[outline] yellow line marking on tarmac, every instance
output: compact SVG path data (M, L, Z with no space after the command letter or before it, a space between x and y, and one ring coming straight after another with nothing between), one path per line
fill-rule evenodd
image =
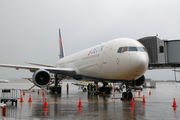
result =
M144 97L134 97L132 98L136 99L140 98L139 99ZM123 97L119 98L110 98L113 99L121 99Z

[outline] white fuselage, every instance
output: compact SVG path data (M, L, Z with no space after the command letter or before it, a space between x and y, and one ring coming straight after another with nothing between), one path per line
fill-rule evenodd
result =
M76 71L78 76L79 75L86 76L96 78L112 80L135 80L139 78L144 74L147 69L149 61L148 55L147 52L142 50L145 47L142 44L135 40L127 38L119 38L98 45L79 52L72 55L67 56L61 59L59 59L56 65L57 68L74 68ZM124 48L122 49L128 48L129 50L122 52L118 52L119 48ZM135 48L141 49L141 50L132 50Z

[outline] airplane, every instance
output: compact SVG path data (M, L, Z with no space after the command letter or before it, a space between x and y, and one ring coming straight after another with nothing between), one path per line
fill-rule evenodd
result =
M0 83L9 83L9 80L1 79L0 78Z
M35 85L39 87L45 87L49 85L51 80L51 73L53 73L55 78L55 86L51 89L51 93L57 92L59 95L61 92L61 88L57 86L59 82L67 77L71 77L76 80L81 80L92 81L96 83L101 82L103 83L103 87L98 90L103 91L110 91L106 86L109 82L114 83L123 82L126 86L126 92L123 92L122 97L124 99L131 99L133 96L128 86L139 86L143 84L145 80L144 74L148 68L149 60L148 54L145 48L141 43L136 40L128 38L119 38L108 41L87 49L81 51L65 57L64 53L61 36L60 29L59 30L60 55L60 59L57 62L55 66L53 65L47 65L35 63L29 63L33 65L39 65L37 66L11 65L12 64L0 64L0 68L1 67L15 68L17 70L21 69L25 69L29 70L34 73L32 77L32 80Z

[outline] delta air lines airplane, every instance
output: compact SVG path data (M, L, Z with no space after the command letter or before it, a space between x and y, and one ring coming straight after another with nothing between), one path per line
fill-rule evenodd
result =
M108 90L104 87L110 82L114 82L115 83L120 82L124 82L126 86L127 90L123 94L122 96L125 100L126 98L130 99L132 98L132 94L130 90L128 90L128 86L138 86L143 84L145 80L144 74L148 68L149 60L148 55L143 45L136 40L128 38L118 38L98 45L68 56L64 56L62 44L61 35L59 39L60 41L60 58L57 62L55 66L30 63L31 64L40 66L28 66L20 65L0 64L0 67L6 67L18 69L27 69L34 73L32 77L32 80L35 85L41 87L45 87L49 85L51 80L51 76L50 73L54 73L55 77L55 87L51 91L52 93L56 91L58 92L61 90L57 86L58 82L63 79L67 77L71 77L77 80L84 80L97 82L101 82L104 84L100 91L104 91Z

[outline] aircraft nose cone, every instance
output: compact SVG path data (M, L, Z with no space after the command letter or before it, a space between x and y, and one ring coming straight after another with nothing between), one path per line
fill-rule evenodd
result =
M148 66L148 56L146 54L142 53L136 53L138 54L133 54L131 57L131 65L132 69L136 71L137 72L141 72L146 71L146 70Z

